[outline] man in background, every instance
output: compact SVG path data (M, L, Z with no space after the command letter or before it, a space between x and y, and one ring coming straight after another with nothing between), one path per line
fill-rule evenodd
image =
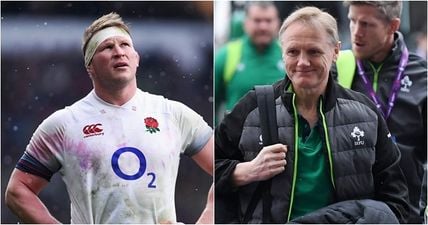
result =
M350 23L350 27L352 43L352 51L342 51L337 62L338 80L341 85L365 94L374 102L382 113L391 132L393 140L397 143L401 153L400 165L407 179L411 205L409 223L422 223L422 217L419 202L424 171L424 163L426 165L427 149L427 60L408 52L403 36L399 31L402 6L402 1L345 1L345 6L349 7L348 16Z
M282 60L281 50L277 39L277 35L279 28L279 17L277 8L273 2L253 2L249 1L245 8L245 14L244 29L246 34L242 37L228 43L216 53L215 62L215 99L216 121L222 118L224 112L230 111L242 96L256 85L268 84L272 84L283 77L285 72Z

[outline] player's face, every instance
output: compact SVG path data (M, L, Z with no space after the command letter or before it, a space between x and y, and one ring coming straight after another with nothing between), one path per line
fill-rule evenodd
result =
M265 46L271 43L274 38L275 38L279 28L279 24L278 13L275 7L268 7L266 8L257 6L253 6L248 9L247 17L245 21L245 30L248 35L256 46Z
M135 79L137 69L139 61L139 56L132 45L132 44L127 38L116 36L107 39L100 44L97 49L89 66L89 71L93 80L97 85L101 85L104 87L121 87L125 86Z
M338 44L334 47L329 36L325 30L314 26L304 24L297 22L290 25L282 35L281 40L284 61L286 68L287 74L291 81L294 88L303 89L322 89L326 86L329 74L329 71L333 61L336 58L340 48Z
M382 16L374 6L366 5L351 5L349 8L348 17L350 21L350 26L353 54L359 59L368 59L374 61L381 61L383 58L390 50L388 43L392 31L388 22L381 18Z

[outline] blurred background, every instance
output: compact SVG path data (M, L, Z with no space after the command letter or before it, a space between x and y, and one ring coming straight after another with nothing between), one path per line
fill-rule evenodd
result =
M81 45L84 29L100 16L115 11L129 24L135 48L140 54L140 66L137 72L138 85L140 89L175 100L181 101L203 116L212 127L213 95L212 82L213 42L213 6L212 2L69 2L15 2L1 1L1 148L1 223L19 223L18 218L4 205L4 193L11 173L18 160L22 155L35 129L45 118L55 111L73 103L85 96L92 88L91 81L85 70ZM207 175L190 159L182 156L176 190L176 205L178 221L186 223L194 223L205 205L207 192L212 181L211 177ZM49 185L39 196L52 214L63 223L70 223L70 204L65 187L59 175L55 175Z
M403 9L401 19L400 31L402 32L407 43L409 50L417 53L426 58L427 52L427 39L426 35L427 31L427 1L403 1ZM215 20L214 24L215 28L214 36L215 40L215 49L222 47L227 41L239 37L243 34L242 23L245 17L244 8L248 1L215 1L214 5L215 9ZM274 2L278 9L281 22L296 9L305 6L315 6L326 11L338 20L339 37L342 43L342 49L350 49L349 21L347 18L347 8L343 6L343 1L276 1Z

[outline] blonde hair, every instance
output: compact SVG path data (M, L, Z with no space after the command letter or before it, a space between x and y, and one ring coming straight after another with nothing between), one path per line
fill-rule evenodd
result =
M344 7L348 7L352 5L358 6L363 5L370 5L375 7L380 13L387 22L389 22L396 18L400 18L401 16L403 6L402 5L402 1L351 1L347 0L345 1L344 2Z
M336 45L339 41L338 29L336 20L329 14L316 7L308 6L310 7L305 7L298 9L295 11L285 19L281 27L279 33L279 37L281 41L282 36L288 27L293 23L297 22L302 23L316 27L320 27L325 30L329 37L332 45Z
M88 27L85 30L82 42L82 49L84 56L87 46L87 45L90 40L93 36L94 34L103 29L109 27L113 27L113 26L121 28L127 32L130 36L130 32L129 28L124 22L120 16L120 15L114 12L111 12L111 13L104 15L96 20Z

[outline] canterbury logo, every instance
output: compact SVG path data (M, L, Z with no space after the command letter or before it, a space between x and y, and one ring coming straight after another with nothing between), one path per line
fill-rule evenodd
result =
M101 135L105 134L101 132L104 130L102 128L102 124L99 123L97 124L86 125L82 130L85 135L84 138L97 135Z

